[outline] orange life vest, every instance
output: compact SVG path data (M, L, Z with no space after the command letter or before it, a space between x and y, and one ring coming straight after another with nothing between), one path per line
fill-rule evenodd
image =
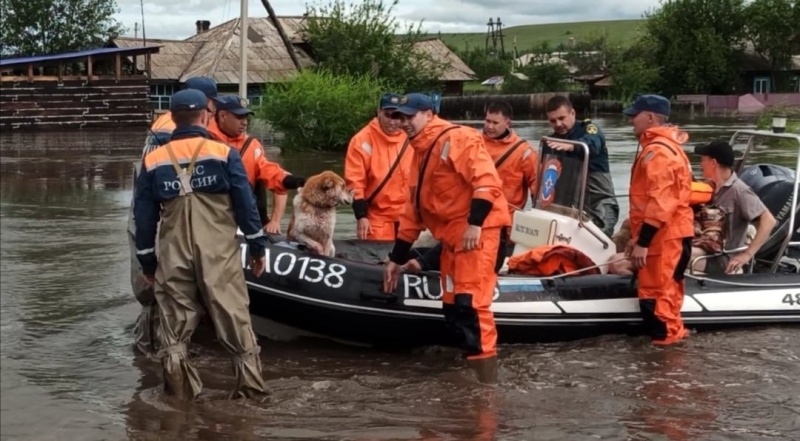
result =
M692 181L691 186L690 204L691 206L707 204L711 201L714 193L714 186L706 181Z

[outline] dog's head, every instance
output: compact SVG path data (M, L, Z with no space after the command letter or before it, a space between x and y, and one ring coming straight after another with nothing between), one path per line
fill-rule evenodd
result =
M346 183L344 179L332 171L325 171L321 173L310 177L306 181L301 191L303 200L315 207L333 207L340 204L352 204L353 200L353 191L346 188Z

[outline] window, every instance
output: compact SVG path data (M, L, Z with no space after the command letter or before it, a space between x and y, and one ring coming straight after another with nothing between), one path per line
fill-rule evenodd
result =
M174 92L174 85L170 84L156 84L150 86L150 98L151 108L155 110L168 110L169 108L171 96Z
M770 93L770 77L755 77L754 80L753 93L759 94L763 94Z
M261 105L263 96L261 95L251 95L248 97L249 107L257 107Z

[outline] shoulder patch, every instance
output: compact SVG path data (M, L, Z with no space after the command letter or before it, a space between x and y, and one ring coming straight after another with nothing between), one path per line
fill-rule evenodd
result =
M650 161L655 155L656 153L653 151L648 151L642 159L642 163L643 165Z
M254 150L254 157L257 158L261 156L263 152L262 151L261 147L256 147Z
M594 124L588 124L586 127L586 132L590 134L597 134L598 132L598 127Z

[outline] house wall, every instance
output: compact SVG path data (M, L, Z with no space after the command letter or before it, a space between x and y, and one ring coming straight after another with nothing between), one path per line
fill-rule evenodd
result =
M455 95L459 95L459 96L464 94L464 82L460 81L452 81L450 82L445 82L442 95L448 95L450 96Z
M791 90L777 90L773 80L771 71L749 71L742 74L743 89L742 93L751 93L755 94L764 93L789 92L800 92L800 70L791 71L790 77L794 77L794 80L790 80L790 84Z

